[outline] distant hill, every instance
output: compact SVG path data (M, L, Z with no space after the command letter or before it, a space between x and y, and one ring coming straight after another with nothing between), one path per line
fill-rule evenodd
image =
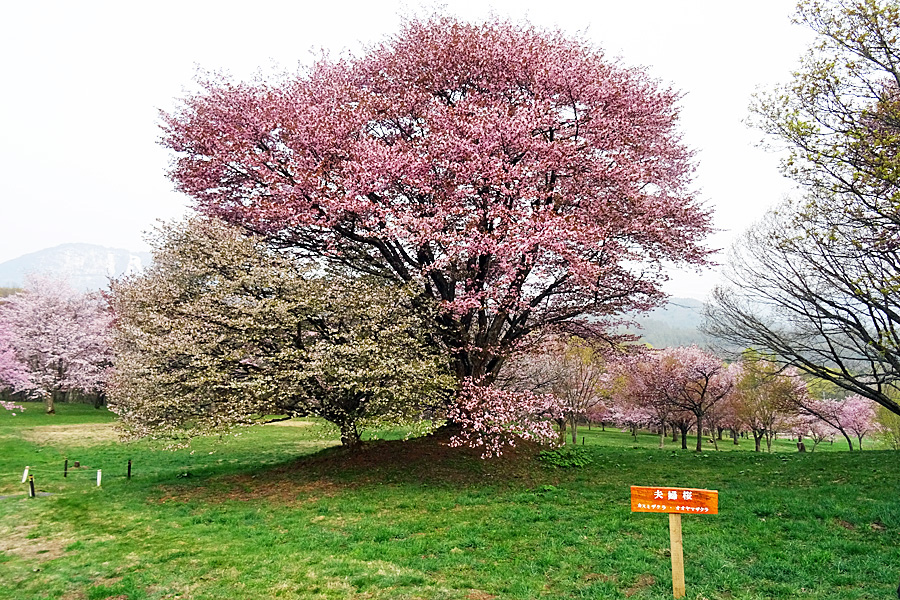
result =
M126 250L81 243L70 243L24 255L0 264L0 287L23 287L26 275L30 273L55 275L65 277L75 289L96 290L108 288L108 278L140 272L151 263L151 254L144 252L133 252Z
M642 327L632 328L631 332L641 336L641 341L655 348L660 348L678 346L685 346L695 344L702 347L707 347L711 344L709 338L698 330L703 320L703 303L697 300L686 298L670 298L668 304L635 319Z

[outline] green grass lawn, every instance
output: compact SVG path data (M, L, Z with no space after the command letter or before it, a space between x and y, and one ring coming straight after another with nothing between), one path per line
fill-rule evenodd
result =
M719 489L720 515L682 517L688 599L827 598L854 600L894 597L900 573L900 473L897 452L876 449L850 453L841 443L819 447L815 453L798 454L790 440L777 440L774 454L752 452L752 439L695 454L670 441L659 451L657 436L642 434L635 438L616 430L579 432L579 454L592 462L580 468L552 468L531 449L519 449L498 460L481 460L477 452L452 450L432 439L373 441L354 456L335 446L335 434L314 421L292 426L267 425L222 438L197 440L189 448L171 451L147 442L124 444L114 439L109 412L82 405L60 405L56 416L45 416L36 405L15 416L0 410L0 515L0 598L20 599L315 598L401 599L600 598L664 599L672 597L666 516L630 512L629 485L665 485ZM28 499L20 477L29 464L39 490L52 495ZM133 479L125 479L128 459L133 460ZM96 487L96 469L103 470L103 487ZM69 458L69 477L63 478L63 460Z

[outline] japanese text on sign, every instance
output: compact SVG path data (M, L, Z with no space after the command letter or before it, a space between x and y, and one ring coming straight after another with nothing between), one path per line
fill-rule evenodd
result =
M714 490L683 488L631 486L631 507L633 512L681 513L686 514L718 514L718 492Z

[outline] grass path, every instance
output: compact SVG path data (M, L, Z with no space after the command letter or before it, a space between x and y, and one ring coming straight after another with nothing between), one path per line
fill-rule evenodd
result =
M0 412L0 495L22 492L22 467L30 464L39 489L54 495L40 498L12 497L0 502L0 599L133 600L175 598L395 599L671 598L667 519L662 515L630 513L629 485L671 485L719 489L721 515L683 517L688 598L712 600L790 598L861 600L893 597L900 574L900 454L890 451L845 452L837 444L799 455L788 441L779 441L773 454L752 453L752 440L698 454L672 446L658 451L655 436L585 430L582 452L592 462L578 469L555 469L536 459L533 450L516 450L500 460L482 461L476 453L451 450L431 439L371 442L360 454L347 455L319 425L261 427L221 440L197 440L190 449L164 451L148 443L122 444L102 438L113 416L89 407L62 405L56 418L31 410L15 417ZM62 478L62 459L85 465ZM123 476L128 458L133 460L134 478ZM104 469L103 487L94 485L97 468ZM58 434L67 427L84 435Z

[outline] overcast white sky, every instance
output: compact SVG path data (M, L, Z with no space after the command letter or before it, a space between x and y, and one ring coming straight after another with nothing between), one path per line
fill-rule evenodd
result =
M171 109L184 89L191 86L197 65L208 70L224 69L241 78L310 60L318 48L355 50L396 30L401 16L422 10L415 2L341 2L197 0L122 2L29 0L4 5L0 36L0 141L0 203L0 262L65 242L84 242L144 251L143 233L157 219L175 218L187 210L188 200L173 191L165 175L169 153L158 145L158 109ZM811 37L805 29L789 24L795 0L758 0L752 3L717 0L571 1L498 0L447 3L445 11L473 20L493 14L575 32L584 30L610 56L620 56L625 65L644 66L654 76L684 92L682 126L686 143L698 152L700 195L715 209L718 232L709 245L722 248L792 188L778 173L776 157L754 146L761 136L743 124L752 92L786 80ZM702 300L718 279L714 270L702 276L674 272L668 292Z

